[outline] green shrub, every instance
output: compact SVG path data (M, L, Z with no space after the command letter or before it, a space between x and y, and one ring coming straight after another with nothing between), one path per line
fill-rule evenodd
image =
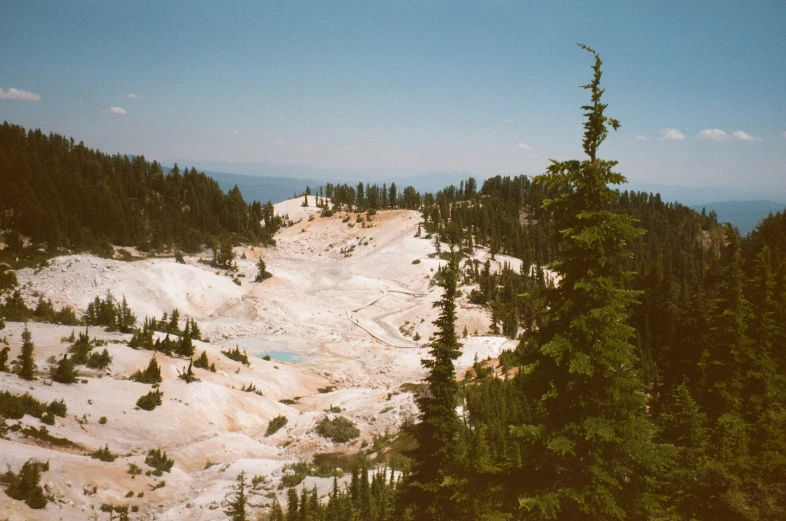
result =
M165 472L170 472L174 464L174 460L168 458L166 452L162 452L160 448L155 449L150 449L144 463L155 469L153 475L160 476Z
M117 455L111 452L107 445L103 448L97 449L90 454L91 458L100 460L106 462L113 462L117 457Z
M249 366L250 364L247 355L245 351L241 353L237 345L233 350L225 351L222 350L221 353L228 358L235 361L240 362L245 365Z
M41 420L45 417L50 418L53 416L65 417L67 408L63 400L58 401L54 401L48 404L39 401L27 393L21 396L13 394L7 391L0 391L0 415L8 419L21 419L26 413Z
M162 379L159 365L155 356L153 356L148 366L144 372L138 370L130 376L130 380L143 383L150 384L160 383Z
M61 400L57 401L53 401L48 405L47 410L54 415L60 417L64 418L67 412L67 407L62 398Z
M262 392L256 388L254 384L252 383L248 383L250 384L244 384L241 389L241 391L246 392L252 392L260 396L263 396Z
M266 431L265 436L270 436L274 434L288 423L288 419L283 415L279 415L272 420L271 420Z
M205 350L203 351L199 358L196 359L193 363L194 367L203 369L208 370L215 373L216 372L215 363L210 363Z
M57 366L52 368L50 376L54 381L65 384L69 384L76 383L78 378L78 372L75 370L74 363L69 359L67 354L64 354L62 359L58 362Z
M337 443L343 443L356 438L360 435L360 431L353 422L344 417L340 416L330 419L326 416L318 422L315 431L321 436L329 439Z
M91 353L88 359L86 364L88 368L95 369L103 369L109 366L112 362L112 358L109 354L107 349L103 349L102 353Z
M162 398L163 394L160 390L156 389L139 398L136 403L137 407L144 410L151 411L155 409L158 406L162 405Z
M183 380L189 384L193 382L200 381L193 372L192 367L193 363L189 361L189 365L185 368L183 372L179 372L178 378Z
M288 464L283 467L283 473L281 481L281 486L289 488L299 485L306 477L309 469L307 463L299 462L298 463Z
M40 484L40 478L41 472L49 470L49 462L44 463L34 459L31 459L24 463L19 473L15 474L9 469L6 473L0 476L0 480L5 486L5 491L7 495L13 499L23 501L32 509L44 509L48 501Z

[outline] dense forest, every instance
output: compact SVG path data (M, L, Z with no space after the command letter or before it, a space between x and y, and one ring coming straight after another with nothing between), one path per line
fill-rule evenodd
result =
M490 178L478 189L474 179L423 198L424 230L452 246L443 256L451 262L436 277L444 291L438 325L440 332L424 365L430 371L418 400L420 419L409 431L418 443L402 479L388 483L373 480L378 494L360 496L353 490L334 493L326 506L291 501L289 519L346 519L477 520L481 519L638 520L774 520L786 517L786 279L786 214L770 215L745 239L729 225L654 195L615 190L626 179L612 170L617 163L597 157L598 146L619 123L603 114L600 61L596 54L590 104L586 106L584 161L554 162L542 177ZM474 286L470 299L488 305L503 333L520 340L518 350L501 357L507 376L471 374L462 382L456 381L452 363L458 352L453 301L457 280ZM506 267L498 274L465 258L477 246L523 259L532 269L520 274ZM338 503L346 506L340 515L333 510ZM390 511L391 493L395 498L395 513Z
M30 237L35 243L44 243L53 253L59 248L107 253L111 245L135 246L144 251L172 248L193 252L227 237L234 242L266 243L270 242L281 221L274 216L272 204L246 203L237 187L224 194L216 182L193 168L181 170L176 164L166 175L158 162L147 162L143 156L109 155L57 134L46 135L39 130L29 130L4 122L0 128L0 229L10 230L6 241L13 248L21 250L19 235Z
M589 49L595 59L584 128L585 160L554 162L541 177L489 178L479 189L474 179L420 199L425 234L451 246L440 254L449 262L434 278L443 289L437 334L424 365L429 373L417 398L420 417L406 432L415 442L402 475L386 480L386 472L359 481L355 472L351 486L331 492L328 503L319 503L313 491L290 492L286 513L276 503L270 519L281 520L676 520L778 520L786 518L786 252L786 214L769 215L745 239L729 224L650 194L619 191L626 178L612 170L617 162L598 158L598 147L619 122L606 116L600 85L602 61ZM457 283L471 285L470 300L492 309L492 330L520 340L517 350L501 356L502 377L478 365L459 382L452 366L461 349L455 330ZM477 246L523 259L531 269L494 271L467 256ZM362 188L341 187L344 204L362 207Z

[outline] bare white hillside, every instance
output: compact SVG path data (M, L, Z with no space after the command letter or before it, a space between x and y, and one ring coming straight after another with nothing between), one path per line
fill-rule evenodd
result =
M417 414L411 394L400 387L424 377L420 361L428 352L424 346L434 332L435 302L441 294L430 282L440 263L432 241L416 237L420 214L404 210L381 212L370 218L344 213L323 219L310 196L311 207L302 207L303 198L276 204L276 212L288 215L295 224L279 232L275 248L236 248L239 286L226 274L187 256L185 266L167 258L127 262L75 255L52 259L46 268L20 270L17 275L25 297L32 306L39 295L82 312L96 296L125 297L138 319L179 309L181 316L197 319L206 342L195 342L197 355L204 350L218 371L195 370L200 381L188 384L176 377L189 361L156 354L162 369L163 405L152 411L137 410L135 403L151 386L127 380L132 371L145 368L154 353L127 347L129 336L91 328L90 335L105 340L113 361L107 371L82 370L85 383L67 385L50 382L45 371L49 356L61 357L69 345L61 340L72 327L30 323L39 373L37 380L28 383L9 373L0 373L0 390L31 394L39 400L65 399L69 414L48 428L50 434L73 441L72 448L53 447L14 431L0 442L0 466L17 470L30 456L51 460L51 469L42 477L55 501L39 512L0 494L0 519L87 519L103 503L138 505L142 519L223 519L221 503L239 471L270 477L270 483L251 500L260 512L271 502L263 493L276 492L284 464L309 458L316 452L356 451L374 435L396 430L404 420ZM469 330L457 373L461 375L477 359L492 357L516 344L503 338L482 336L490 329L488 313L461 300L457 330ZM327 414L342 414L356 423L362 436L346 444L335 444L313 433L314 425ZM143 462L149 448L162 447L176 461L173 470L161 477L127 474L129 462L147 469ZM14 360L20 352L22 324L10 323L5 330ZM100 462L84 454L106 445L120 456L112 463ZM249 354L249 367L226 358L220 351L237 346ZM254 283L257 259L262 254L273 277L261 283ZM270 421L281 414L288 419L286 426L270 437L264 436ZM307 477L307 484L325 490L330 481ZM497 256L493 269L508 261L516 270L518 260ZM20 425L41 427L39 420L26 415ZM260 394L240 390L251 384ZM98 519L108 519L108 514L97 512ZM152 490L163 479L167 486Z

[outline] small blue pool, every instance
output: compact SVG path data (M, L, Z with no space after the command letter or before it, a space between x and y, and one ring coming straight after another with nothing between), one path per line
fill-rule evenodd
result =
M289 363L301 363L305 361L307 357L301 354L293 352L287 351L270 351L268 352L264 352L256 355L257 357L262 358L269 355L271 359L282 362Z

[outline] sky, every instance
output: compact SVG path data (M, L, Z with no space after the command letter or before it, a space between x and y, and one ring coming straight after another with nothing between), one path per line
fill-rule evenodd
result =
M137 154L169 164L177 158L189 165L262 162L347 170L461 171L479 176L542 173L550 159L582 158L582 106L589 97L579 86L590 81L592 57L574 44L580 41L594 48L602 58L607 115L621 120L621 128L602 145L599 156L620 161L617 169L632 181L786 193L786 2L667 2L295 2L176 2L64 2L12 0L0 3L0 120L62 134L109 153Z

